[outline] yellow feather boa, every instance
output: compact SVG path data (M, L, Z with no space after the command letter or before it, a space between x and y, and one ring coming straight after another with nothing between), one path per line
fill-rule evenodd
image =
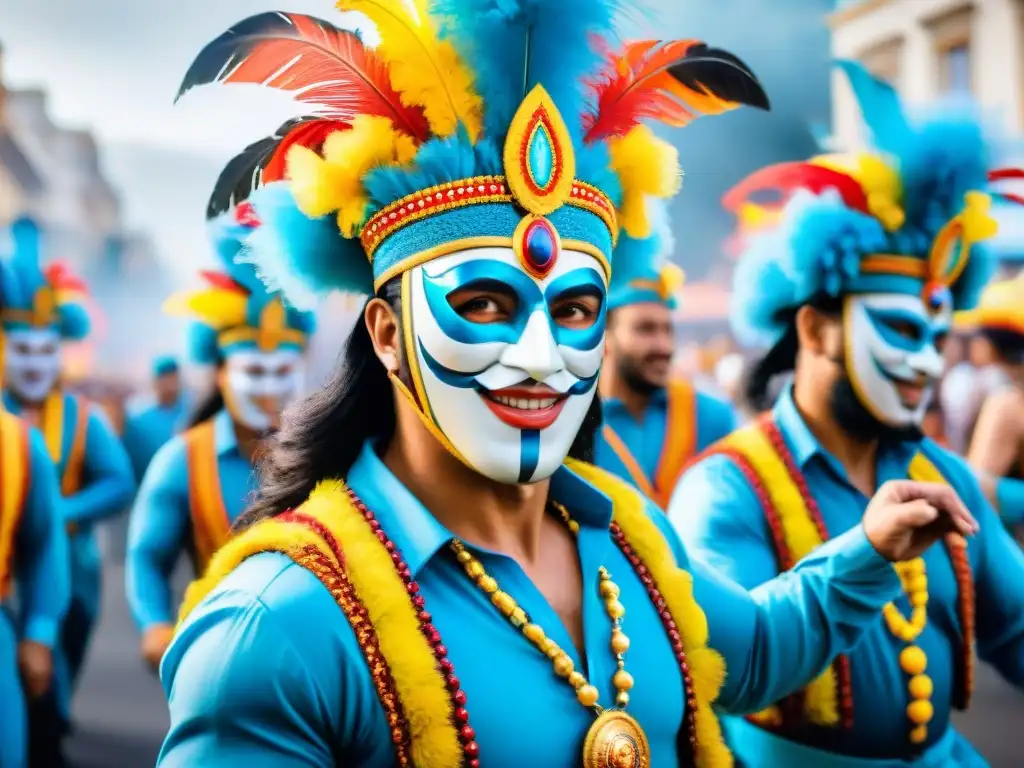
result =
M398 696L409 724L413 763L422 766L460 766L463 755L452 720L452 704L432 651L422 635L415 610L388 554L350 500L341 481L322 482L299 511L319 521L341 544L345 553L344 569L375 628L381 652L390 667ZM643 498L629 485L592 465L568 461L569 467L612 499L615 519L634 550L646 565L659 588L678 627L690 667L697 704L695 715L698 745L697 768L730 768L733 763L712 707L726 676L723 658L708 646L708 624L704 613L694 600L691 575L676 566L671 550L655 524L648 518ZM337 561L319 535L301 524L269 519L235 537L214 556L206 573L189 587L180 615L182 621L215 586L247 557L266 551L279 551L309 568L308 547L314 547L337 565Z

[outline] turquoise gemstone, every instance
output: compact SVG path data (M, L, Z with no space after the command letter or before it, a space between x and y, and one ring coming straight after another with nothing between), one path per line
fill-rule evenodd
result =
M550 137L544 124L539 124L530 144L529 153L530 170L534 180L541 189L546 188L551 182L553 175L553 149Z

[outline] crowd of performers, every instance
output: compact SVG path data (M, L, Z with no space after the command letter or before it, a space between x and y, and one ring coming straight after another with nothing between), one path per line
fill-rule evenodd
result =
M680 189L675 151L649 127L770 103L755 74L735 55L696 41L616 43L612 1L341 0L377 24L380 45L308 15L267 12L242 21L200 52L181 90L212 83L264 83L328 107L247 148L222 173L207 212L214 264L198 290L169 299L167 310L191 317L190 355L216 372L213 393L197 404L182 394L175 360L155 362L156 403L129 416L120 441L90 404L61 390L60 344L89 333L79 282L63 266L42 266L39 228L19 220L1 273L5 410L0 416L0 585L11 609L0 623L0 766L59 765L70 704L100 600L99 560L92 527L132 502L125 585L146 663L161 675L172 719L159 766L269 766L692 766L982 767L987 761L950 726L951 711L968 707L978 660L1024 688L1024 556L1006 527L1024 518L1023 281L991 282L992 207L1003 179L976 114L963 106L910 120L894 91L852 62L839 63L859 101L871 146L759 170L725 197L745 226L730 313L736 338L763 353L747 384L755 418L671 375L675 297L683 277L666 259L675 246L663 203ZM1000 372L961 438L970 462L923 434L948 337L957 325L983 331L998 351ZM299 401L316 299L335 290L369 296L331 381ZM170 578L181 555L190 557L196 577L179 606Z

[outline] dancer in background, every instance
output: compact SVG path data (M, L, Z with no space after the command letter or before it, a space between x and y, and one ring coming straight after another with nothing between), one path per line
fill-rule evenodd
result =
M984 242L997 231L990 209L987 147L974 115L949 115L918 124L909 123L894 91L855 63L843 63L875 143L869 154L824 157L763 169L739 186L741 196L775 192L788 202L779 226L748 243L736 270L733 316L737 337L771 346L752 378L752 387L762 389L772 375L795 369L794 381L770 413L719 443L683 477L668 512L689 550L747 588L756 589L820 548L860 528L872 494L907 479L951 485L979 519L982 532L968 543L955 536L924 554L897 562L904 592L880 610L865 637L795 697L784 699L750 719L727 718L728 739L745 767L787 766L952 766L980 768L987 763L950 725L951 710L969 705L974 677L975 653L1017 687L1024 687L1024 555L1002 528L965 461L921 436L921 422L943 364L941 349L956 310L972 307L991 270Z
M100 605L101 563L93 526L124 509L134 489L130 463L123 448L100 411L85 401L64 391L61 380L61 351L63 342L81 340L89 334L89 319L80 302L85 287L59 262L43 269L40 263L41 236L37 223L23 218L12 226L16 248L13 258L4 265L2 291L4 343L4 406L41 431L57 474L62 498L57 506L70 539L71 601L60 631L53 692L32 714L32 762L58 758L59 736L69 724L71 699L83 662Z
M609 289L605 358L599 383L604 422L596 448L596 464L630 482L664 509L686 464L703 449L730 433L737 425L737 415L729 403L701 390L684 378L671 378L671 362L675 346L674 314L677 294L685 279L681 270L667 260L675 248L664 207L652 207L658 249L651 249L648 243L624 236L618 250L625 255Z
M155 671L172 636L177 607L172 600L171 575L181 554L190 553L197 576L202 574L211 556L227 539L233 522L252 499L257 487L254 466L261 439L279 426L282 409L303 391L304 353L315 323L313 316L284 306L279 295L267 292L251 265L233 263L244 236L254 224L243 206L212 221L210 227L223 272L203 272L206 288L168 300L169 311L189 313L195 321L191 329L191 355L194 363L216 367L216 386L208 400L200 404L189 429L166 444L153 459L141 485L131 515L125 586L133 615L142 633L142 656Z
M680 100L711 111L767 101L754 75L733 55L695 42L636 44L602 64L599 52L612 42L615 1L421 2L343 0L340 8L366 12L381 31L382 43L370 51L357 35L299 14L267 13L243 21L201 53L186 76L185 87L225 79L275 82L336 106L338 121L325 136L306 120L250 157L264 185L251 199L260 224L246 243L261 272L292 296L336 290L373 295L351 337L339 378L291 410L264 465L259 500L186 598L184 618L161 666L172 720L160 766L465 766L729 766L712 705L744 711L798 684L857 639L858 630L899 588L888 559L919 552L951 525L968 532L974 524L948 487L912 484L878 497L864 524L803 565L799 575L772 583L751 596L687 559L663 516L630 485L579 459L592 455L609 277L618 235L643 240L650 232L644 196L675 193L679 172L672 148L639 121L663 95L659 117L679 123ZM337 64L317 83L315 68L290 66L323 55ZM288 146L286 183L272 183L278 147ZM599 94L583 99L583 82L602 83ZM936 506L895 504L911 497L930 498Z
M159 448L184 427L187 418L190 401L182 386L180 369L177 359L169 355L161 355L154 360L152 368L152 380L153 398L133 406L126 419L122 439L131 460L136 479L140 482L149 463Z
M1018 278L991 284L984 292L977 308L959 314L958 321L985 338L993 350L995 358L990 369L989 382L998 376L998 383L990 385L989 392L980 404L970 440L967 459L976 471L983 488L996 510L1008 525L1018 525L1024 522L1024 388L1024 279Z

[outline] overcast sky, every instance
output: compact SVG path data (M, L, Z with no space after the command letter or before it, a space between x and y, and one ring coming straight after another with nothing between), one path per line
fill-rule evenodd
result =
M248 143L270 133L280 122L299 111L281 94L259 92L260 88L214 86L193 91L175 107L172 100L186 67L204 44L235 22L260 11L276 9L306 12L336 21L339 17L330 0L285 0L277 4L260 0L175 0L171 2L141 2L137 0L0 0L0 42L4 47L3 77L11 87L43 87L49 94L51 115L62 125L92 128L100 142L104 166L122 193L129 225L149 231L163 258L188 272L208 259L203 229L205 202L221 166ZM801 94L806 86L816 93L807 121L822 119L824 76L801 59L807 34L823 35L822 14L829 0L648 0L661 20L657 27L661 36L702 37L740 53L758 71L777 104L779 89ZM713 143L715 131L697 125L693 136ZM825 56L816 49L814 65Z

